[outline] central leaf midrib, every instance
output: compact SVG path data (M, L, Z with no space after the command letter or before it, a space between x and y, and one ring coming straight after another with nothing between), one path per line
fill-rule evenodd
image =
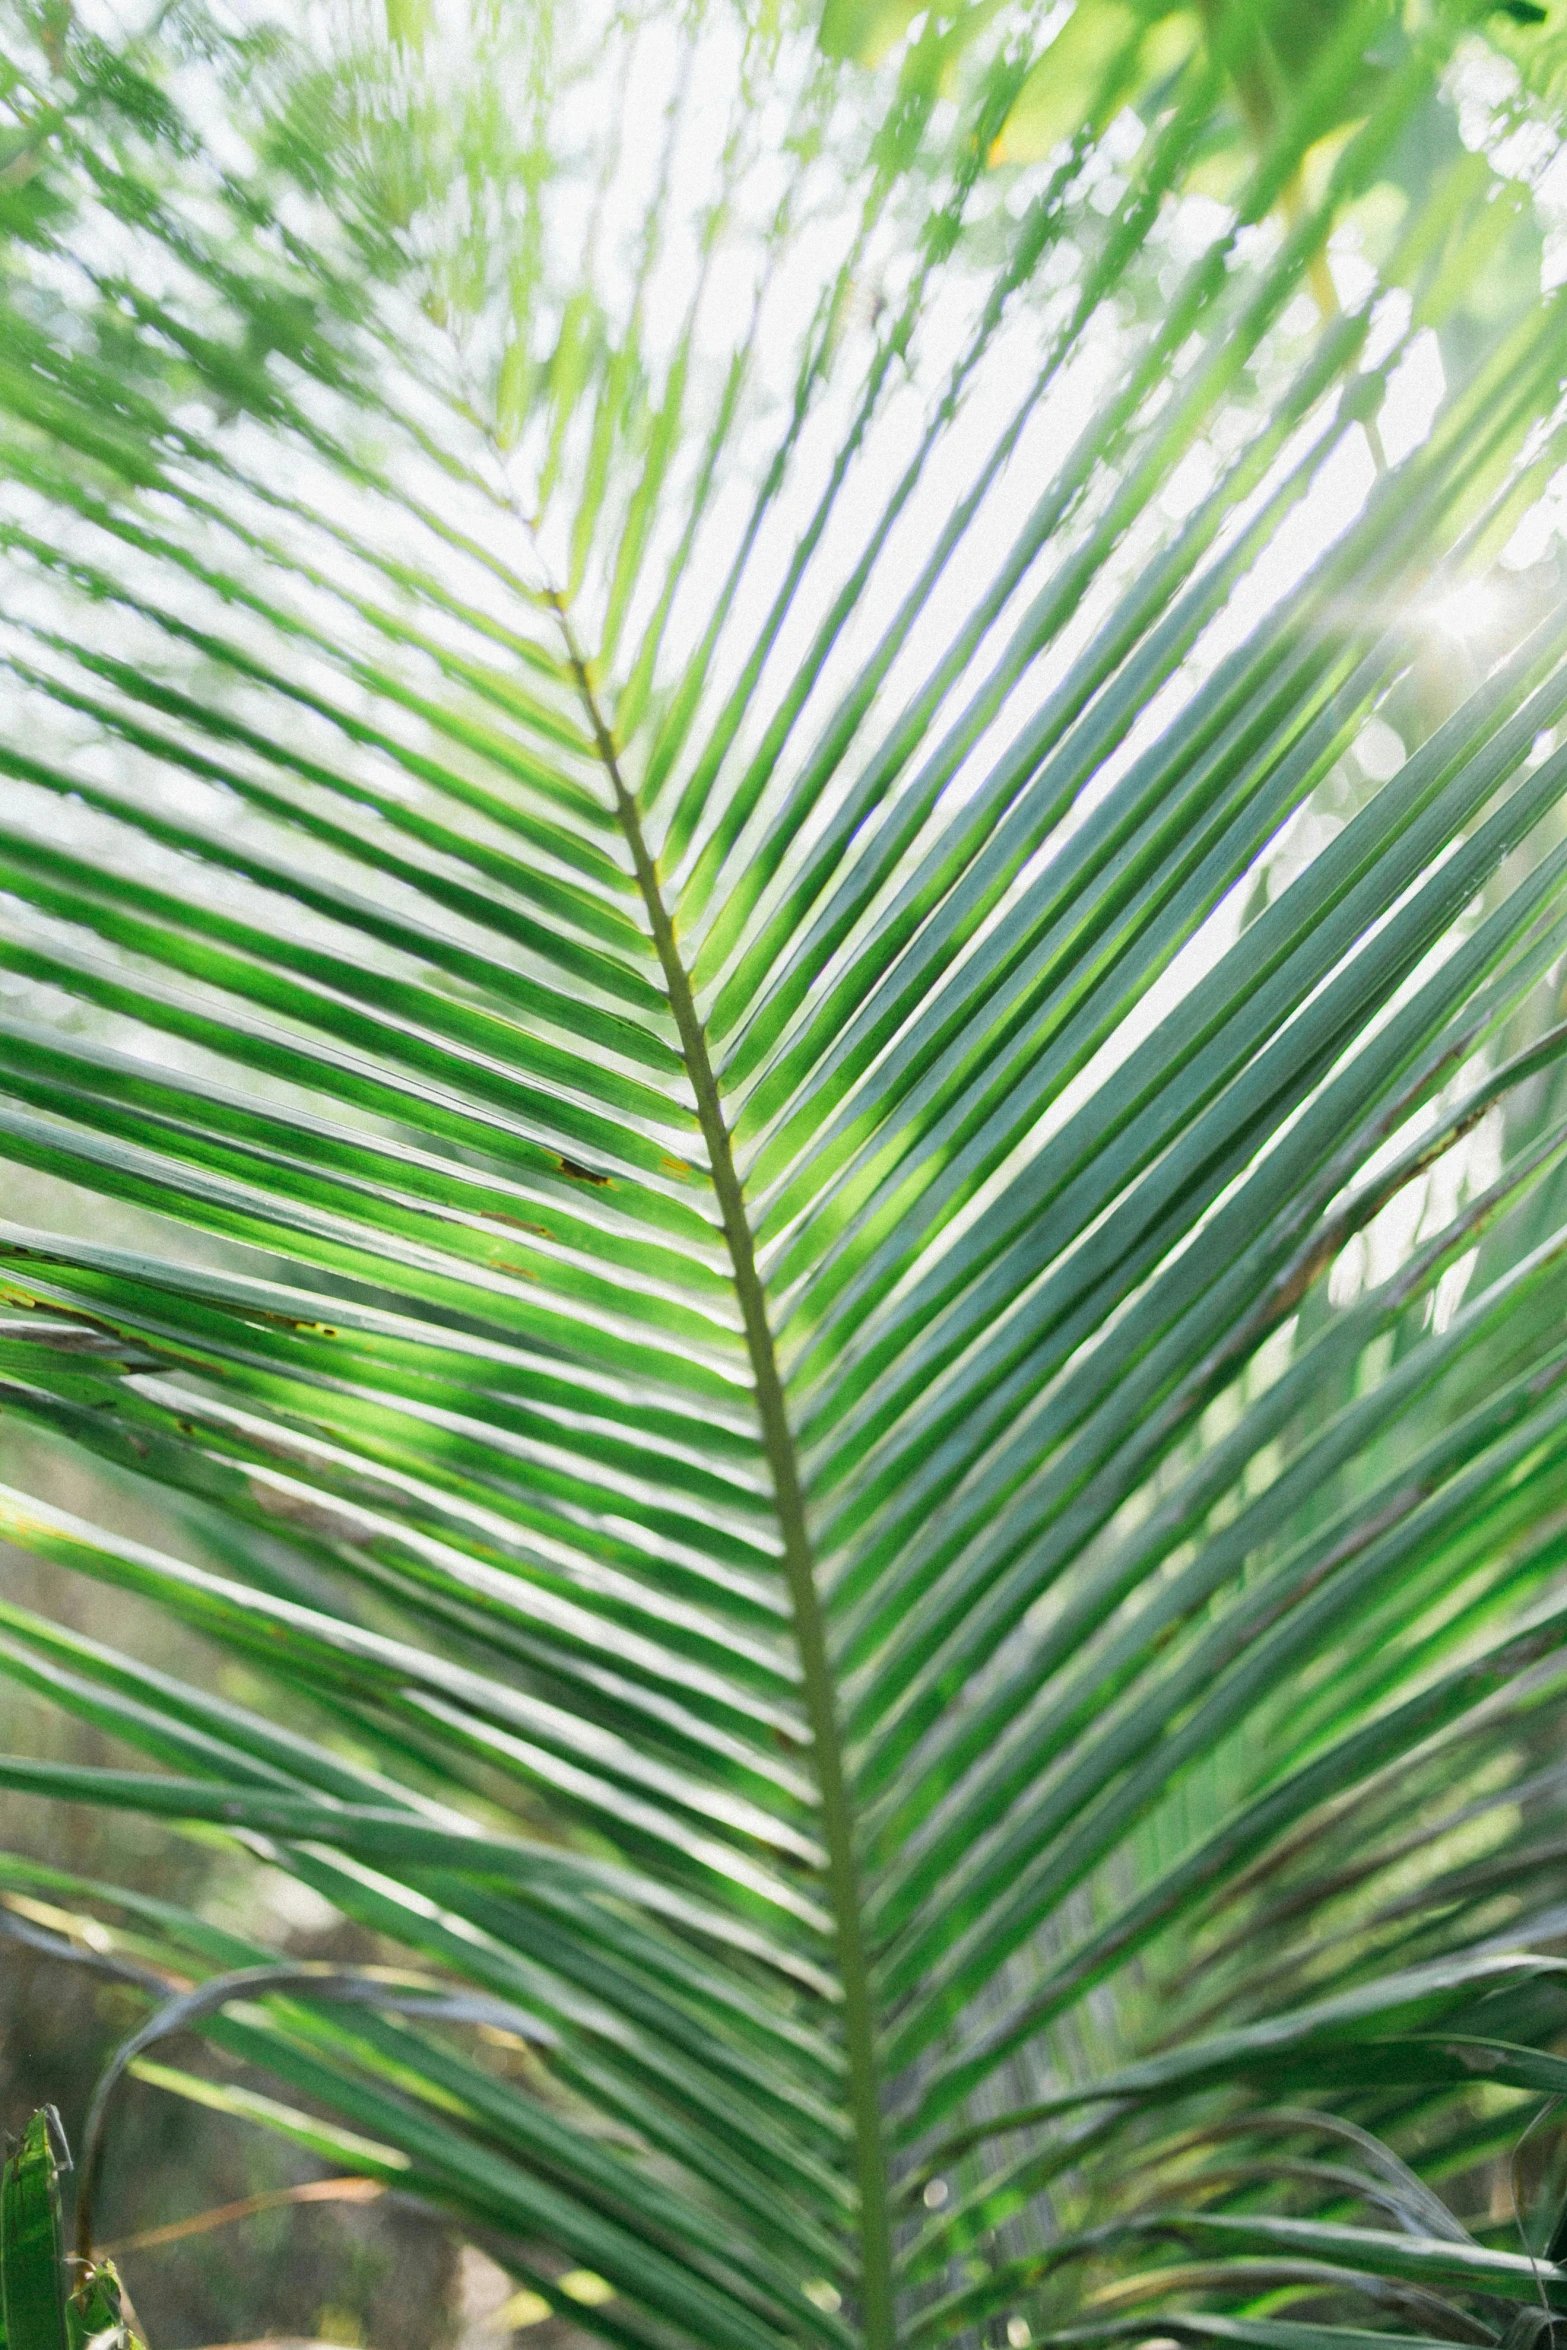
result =
M891 2350L895 2339L891 2232L874 2015L850 1802L824 1620L817 1589L798 1458L766 1309L766 1299L715 1070L633 795L625 785L616 748L560 595L550 591L569 661L630 852L690 1079L740 1306L763 1446L771 1473L808 1721L843 2002L844 2033L859 2209L860 2319L866 2350Z

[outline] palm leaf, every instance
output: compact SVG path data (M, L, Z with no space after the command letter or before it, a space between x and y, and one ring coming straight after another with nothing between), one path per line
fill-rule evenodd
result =
M1567 1455L1562 965L1567 631L1549 539L1567 330L1503 133L1549 142L1555 51L1518 19L1484 24L1518 80L1500 110L1463 11L1127 8L794 13L325 11L283 36L180 4L123 38L19 7L6 91L0 1134L17 1208L0 1232L6 1543L178 1622L214 1662L193 1678L6 1598L0 1671L111 1742L112 1762L0 1757L0 1786L200 1829L296 1875L385 1951L384 1966L329 1980L170 1902L13 1856L0 1865L3 1931L149 1999L130 2070L447 2211L546 2305L615 2344L1207 2339L1289 2350L1494 2338L1567 2293L1557 2245L1503 2240L1489 2185L1531 2110L1566 2091L1559 1712ZM1398 419L1440 373L1428 429Z

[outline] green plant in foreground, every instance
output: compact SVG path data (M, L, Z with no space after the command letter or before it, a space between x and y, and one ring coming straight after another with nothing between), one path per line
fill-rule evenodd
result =
M111 2261L82 2264L73 2283L63 2256L57 2159L64 2151L56 2115L49 2108L33 2115L6 2159L0 2181L0 2310L3 2314L7 2350L137 2350L137 2339L124 2316L119 2278Z
M373 1962L313 1968L147 1891L0 1858L0 1925L148 2002L118 2067L453 2214L545 2309L625 2346L1217 2340L1279 2350L1534 2338L1567 2303L1558 2245L1518 2240L1508 2165L1531 2117L1567 2089L1567 1762L1566 610L1557 541L1567 303L1540 270L1553 185L1556 13L1365 3L924 11L640 7L314 8L282 27L180 0L118 36L53 2L10 9L0 153L0 681L0 1290L1 1535L38 1562L126 1594L124 1649L5 1596L0 1669L107 1740L119 1762L4 1757L5 1787L145 1815L292 1874L354 1925ZM4 2193L53 2196L48 2140L32 2124ZM1561 2200L1541 2128L1523 2218ZM170 1671L157 1624L202 1644L203 1668Z

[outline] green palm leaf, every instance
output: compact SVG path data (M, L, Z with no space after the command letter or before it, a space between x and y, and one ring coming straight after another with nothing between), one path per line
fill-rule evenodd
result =
M1278 2350L1532 2338L1567 2294L1548 2220L1523 2247L1491 2214L1491 2180L1540 2101L1565 2094L1567 1855L1556 1735L1567 1652L1567 1117L1558 983L1567 941L1567 640L1553 540L1567 310L1539 269L1557 37L1530 12L1331 6L826 11L329 11L278 32L179 1L135 33L19 4L3 93L0 1152L17 1176L0 1248L5 1543L179 1623L214 1661L192 1678L4 1598L0 1671L110 1741L111 1762L0 1757L0 1786L198 1828L299 1877L386 1954L338 1980L139 1890L0 1860L0 1930L148 2000L126 2067L452 2214L545 2305L616 2344L1212 2339Z

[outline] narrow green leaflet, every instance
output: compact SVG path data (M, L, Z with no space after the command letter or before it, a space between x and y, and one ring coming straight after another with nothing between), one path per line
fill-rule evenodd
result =
M0 2180L0 2301L3 2305L7 2343L24 2350L67 2350L68 2336L65 2303L65 2282L55 2136L58 2126L54 2116L41 2110L29 2120L14 2151L8 2153Z

